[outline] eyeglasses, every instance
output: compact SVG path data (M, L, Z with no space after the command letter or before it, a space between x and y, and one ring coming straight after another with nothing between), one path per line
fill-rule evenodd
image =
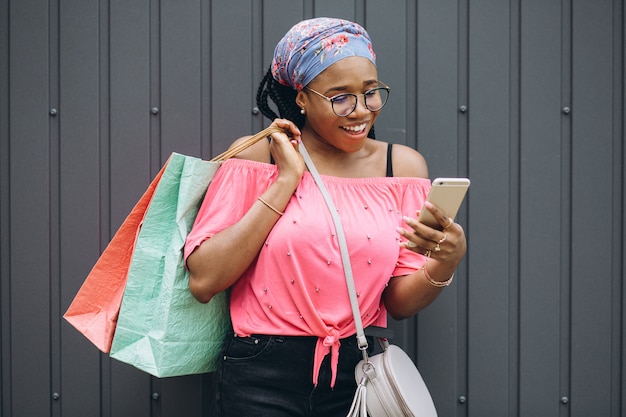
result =
M380 87L371 89L362 94L343 93L329 98L323 94L307 86L305 88L330 102L334 113L340 117L344 117L350 115L356 108L358 101L358 96L362 96L365 107L372 112L379 111L386 103L388 99L390 88L379 80Z

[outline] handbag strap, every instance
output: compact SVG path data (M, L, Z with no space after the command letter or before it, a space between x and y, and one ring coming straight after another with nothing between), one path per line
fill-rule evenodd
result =
M344 271L353 315L356 329L356 334L358 346L362 353L366 362L368 358L367 352L368 344L364 331L360 312L357 297L353 276L349 254L343 227L336 208L332 199L308 153L302 141L298 148L308 169L319 188L325 200L328 207L334 223L339 244Z
M234 156L261 140L267 137L273 133L286 133L283 129L275 126L271 126L254 135L242 142L210 160L212 162L220 162L230 158Z

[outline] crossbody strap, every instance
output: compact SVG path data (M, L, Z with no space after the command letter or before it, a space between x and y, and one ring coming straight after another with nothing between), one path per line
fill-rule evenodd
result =
M299 150L309 171L320 190L326 202L333 220L340 249L343 266L355 324L357 340L359 348L362 352L365 360L367 360L367 353L368 343L364 331L360 312L355 287L349 254L343 227L336 208L332 199L308 153L302 141L299 145Z

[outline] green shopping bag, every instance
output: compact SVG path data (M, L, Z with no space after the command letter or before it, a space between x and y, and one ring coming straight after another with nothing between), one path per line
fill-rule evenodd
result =
M152 197L135 243L110 353L111 357L134 366L157 377L168 377L210 372L216 370L224 336L231 326L228 305L228 293L225 291L214 296L208 304L202 304L193 297L188 287L189 276L184 264L183 248L209 184L222 162L274 133L284 131L272 125L209 161L173 153L162 171L161 178Z
M219 166L219 162L213 162L174 153L169 158L146 214L136 241L110 354L113 358L132 365L157 377L167 377L215 371L223 339L230 325L227 294L223 291L206 304L200 303L193 297L188 287L188 273L183 262L183 247L207 188Z

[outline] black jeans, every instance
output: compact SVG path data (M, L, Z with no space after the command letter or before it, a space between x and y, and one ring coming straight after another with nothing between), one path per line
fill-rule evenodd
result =
M228 337L225 343L223 359L220 363L217 376L216 415L221 417L264 416L276 417L319 416L330 417L334 416L345 417L349 409L356 390L354 371L356 365L362 358L354 336L341 340L336 382L334 388L330 388L331 373L330 362L330 354L325 357L320 370L317 388L312 383L314 353L317 337L254 335L250 337ZM374 338L367 338L371 351Z

